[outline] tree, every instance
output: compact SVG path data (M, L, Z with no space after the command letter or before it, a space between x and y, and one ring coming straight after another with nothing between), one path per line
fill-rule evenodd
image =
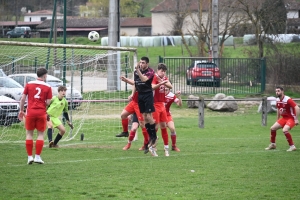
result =
M109 0L88 0L88 1L85 6L80 6L80 15L85 17L89 17L93 18L98 17L108 17L109 13ZM123 17L134 17L138 16L139 6L139 4L133 0L120 0L120 16Z
M261 11L262 25L265 31L265 33L272 34L276 34L285 33L286 31L287 11L284 4L283 0L265 0L265 1L262 6Z

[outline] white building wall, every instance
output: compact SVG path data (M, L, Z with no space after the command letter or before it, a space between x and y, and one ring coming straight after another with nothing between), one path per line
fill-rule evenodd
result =
M287 18L299 18L300 16L299 17L298 11L288 11L287 16Z
M24 16L24 22L30 22L42 21L41 18L46 17L48 19L52 19L52 15L41 15L37 16ZM63 19L63 16L57 16L57 19ZM31 21L30 20L31 17Z

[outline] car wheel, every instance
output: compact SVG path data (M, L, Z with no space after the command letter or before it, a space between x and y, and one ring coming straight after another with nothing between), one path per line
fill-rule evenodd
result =
M24 35L21 35L21 38L24 38Z
M191 84L190 80L187 79L186 82L187 85L190 85Z

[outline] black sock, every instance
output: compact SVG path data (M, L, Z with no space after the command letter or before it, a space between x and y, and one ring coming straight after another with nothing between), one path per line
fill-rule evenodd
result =
M146 129L151 140L153 137L151 130L151 126L150 123L146 123L148 124L145 124Z
M52 140L52 133L53 129L52 128L48 128L47 133L49 142L53 141Z
M156 125L154 124L156 123L150 125L150 131L154 139L155 138L156 140L157 137L155 127Z
M58 133L54 141L54 145L56 145L62 137L59 133Z

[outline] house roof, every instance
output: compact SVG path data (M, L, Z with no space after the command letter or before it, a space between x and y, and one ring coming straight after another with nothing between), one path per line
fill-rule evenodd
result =
M22 21L18 21L18 26L23 26L28 25L26 26L34 25L38 25L42 23L42 21L26 22ZM14 21L0 21L0 26L15 26L16 24L16 22Z
M107 30L107 28L67 28L66 31L69 32L85 31L96 31ZM40 32L50 32L51 29L49 28L45 29L40 30ZM63 32L63 28L59 28L58 27L57 32Z
M143 18L139 17L141 18L122 18L120 22L120 26L123 27L137 27L135 26L144 27L151 27L152 25L152 20L149 16L149 18Z
M47 15L51 15L52 17L53 11L51 10L41 10L33 12L29 12L25 14L23 15L25 16L32 16ZM63 14L62 14L58 12L57 11L56 16L63 16Z
M109 19L107 18L68 18L67 21L67 28L94 28L96 27L100 28L104 27L108 27L108 23ZM151 27L151 18L121 18L120 22L120 26L123 27ZM38 29L42 29L51 27L51 21L52 20L48 19L44 21L42 21L44 22L37 26ZM63 27L63 19L57 19L57 27Z

